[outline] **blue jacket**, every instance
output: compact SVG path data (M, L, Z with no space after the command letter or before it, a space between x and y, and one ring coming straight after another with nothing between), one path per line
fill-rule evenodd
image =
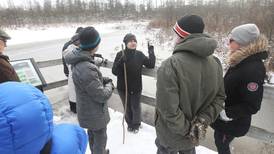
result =
M54 130L52 136L52 143L51 154L85 154L87 145L87 141L88 139L84 129L83 129L77 125L67 124L60 124L54 126Z
M83 129L78 126L66 124L53 126L53 115L50 103L46 96L39 90L32 86L23 83L15 82L6 82L0 84L0 154L39 154L44 145L52 138L51 154L80 154L85 153L87 142L87 136ZM63 139L66 134L65 140Z

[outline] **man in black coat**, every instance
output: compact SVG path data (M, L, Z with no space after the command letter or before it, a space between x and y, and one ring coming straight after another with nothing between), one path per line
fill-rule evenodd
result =
M123 42L125 43L126 49L117 53L112 69L112 73L117 76L117 87L119 95L123 103L125 109L125 87L124 68L124 64L126 65L126 69L128 92L128 98L125 118L128 125L128 131L138 133L141 122L141 108L140 101L142 89L142 71L143 65L149 68L154 68L155 62L154 47L148 44L148 51L149 57L147 57L140 51L136 50L137 44L136 36L130 33L124 37Z
M78 37L79 33L83 30L83 27L78 27L76 30L75 35L67 42L63 45L62 52L67 49L69 45L73 44L77 41L79 40L79 35ZM66 63L65 62L63 56L62 57L62 61L64 69L63 70L65 75L68 77L69 73L69 70Z
M63 69L64 73L68 78L68 82L69 100L70 110L74 113L76 113L77 112L76 107L76 96L74 86L72 79L72 74L71 70L68 65L65 61L63 56L63 52L64 54L65 50L67 50L69 46L73 44L76 47L80 45L79 37L79 33L83 30L83 27L78 27L75 34L74 35L69 41L65 43L62 49L62 57ZM68 49L71 50L73 49Z
M268 56L266 51L268 46L268 42L265 36L261 35L258 28L255 24L245 24L232 29L229 46L230 48L230 53L228 58L229 68L224 77L225 90L227 97L225 101L225 108L221 112L219 118L211 125L215 129L214 136L216 146L219 154L230 154L229 144L236 137L244 136L249 130L251 123L251 118L253 114L257 113L260 108L263 96L263 86L266 73L263 61Z

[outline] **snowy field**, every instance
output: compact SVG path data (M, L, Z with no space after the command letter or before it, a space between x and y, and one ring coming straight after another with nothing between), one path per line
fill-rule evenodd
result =
M130 133L126 131L125 136L125 144L123 144L123 132L122 119L123 115L119 112L117 112L111 109L109 109L111 120L109 124L108 125L107 131L108 137L107 147L110 151L110 154L155 154L157 149L154 143L156 136L154 127L148 125L144 123L142 123L142 127L139 132L140 133L136 134ZM66 106L61 107L58 112L59 116L54 116L54 122L57 123L72 123L76 124L77 123L77 119L75 114L71 113L68 108L68 105L64 105ZM196 149L197 154L216 154L218 153L201 146L197 146ZM88 146L87 149L86 154L90 154L90 151Z
M8 34L13 38L8 41L8 47L14 45L52 40L56 40L65 39L69 40L69 38L73 36L77 27L82 26L82 27L91 26L95 27L100 34L102 40L98 52L102 54L106 59L113 61L117 52L121 50L121 46L123 38L127 33L132 33L136 35L138 43L137 49L143 51L147 56L147 43L148 41L155 46L155 52L157 59L157 65L159 65L161 61L169 57L172 53L172 48L173 44L171 40L164 43L159 43L159 39L160 29L147 29L148 21L142 21L138 22L130 21L120 21L122 22L108 23L94 23L88 24L54 25L41 27L31 28L27 28L7 29ZM47 60L55 58L49 56L44 58L40 58L35 61L45 60L43 59L49 58ZM167 38L168 41L171 38ZM57 53L60 54L60 52Z
M155 52L157 59L157 66L159 66L162 61L171 55L173 46L172 39L167 38L167 43L160 43L156 39L160 33L160 29L147 29L146 27L148 23L147 21L139 22L138 23L130 21L122 21L124 22L112 23L100 23L92 24L99 32L102 36L102 42L99 51L103 56L111 61L115 58L116 52L120 51L123 37L126 33L130 32L136 34L138 43L137 49L143 51L147 55L147 41L150 41L155 47ZM111 154L151 154L156 153L156 147L154 143L155 137L156 137L154 128L146 124L142 123L142 128L138 134L134 134L126 132L126 143L122 144L122 114L114 111L110 109L111 120L108 126L108 139L107 148L109 148ZM56 25L34 28L21 28L13 30L6 29L8 34L12 37L12 40L8 41L8 46L11 46L20 44L51 40L64 39L69 39L74 34L75 30L78 26L87 26L90 24L74 24L72 25ZM77 123L76 116L69 111L67 105L59 107L54 112L54 121L57 123ZM155 96L155 87L156 79L144 80L145 93L150 96ZM215 154L215 152L199 145L196 149L197 154ZM109 76L111 75L110 71L106 71L102 68L103 75ZM43 57L43 59L55 59L50 57ZM61 58L60 51L56 57ZM52 75L48 79L54 80ZM224 55L219 55L222 60ZM90 153L89 148L87 148L87 153ZM272 82L274 83L274 78L272 78ZM58 74L62 74L62 72L58 72ZM152 82L154 86L151 86Z

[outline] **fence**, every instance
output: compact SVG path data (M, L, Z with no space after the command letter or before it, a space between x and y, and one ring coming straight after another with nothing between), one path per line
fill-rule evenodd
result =
M263 128L256 126L251 126L246 136L248 136L262 141L266 143L274 144L274 132L269 131L262 127ZM36 62L38 63L38 67L41 68L59 65L63 64L61 59L56 59L58 60L52 60L40 62ZM50 83L48 83L44 90L49 90L63 86L67 85L67 79L63 80ZM269 86L265 86L264 97L264 98L272 100L274 100L274 87ZM148 105L155 107L155 98L143 95L141 97L141 102ZM152 77L156 77L156 72L157 68L155 69L143 69L143 70L142 74L148 76ZM104 64L101 67L112 68L113 62L108 62ZM115 88L114 92L115 94L119 94L118 93ZM272 117L268 117L265 119L272 119ZM149 122L150 124L154 122Z

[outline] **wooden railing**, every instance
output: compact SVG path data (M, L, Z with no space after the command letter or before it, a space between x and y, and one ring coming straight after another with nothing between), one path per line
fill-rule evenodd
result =
M268 131L263 128L260 128L255 126L251 126L246 136L248 136L267 143L274 144L274 132L272 132ZM56 59L58 60L52 60L40 62L37 62L39 68L49 67L52 66L60 65L62 64L62 60L60 59ZM67 79L63 80L50 83L48 83L44 90L49 90L63 86L67 85ZM143 95L141 97L141 102L148 105L155 107L155 98ZM265 86L265 92L263 93L268 94L263 97L272 97L267 99L273 99L274 101L274 88L270 86ZM148 76L152 77L156 77L156 74L157 68L155 69L145 69L144 67L142 74ZM108 63L104 63L101 67L110 68L112 68L113 62L106 62ZM114 93L117 94L118 94L117 90L115 88ZM148 122L151 124L154 122Z

